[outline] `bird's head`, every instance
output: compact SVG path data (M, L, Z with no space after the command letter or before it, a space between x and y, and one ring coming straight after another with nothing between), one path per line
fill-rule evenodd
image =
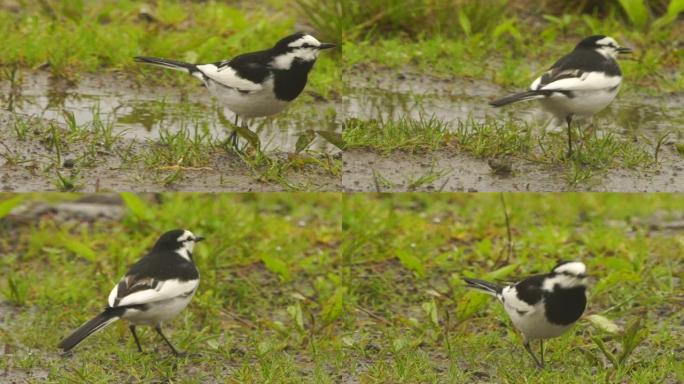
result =
M558 285L562 288L566 288L566 289L586 286L587 277L585 264L579 261L560 261L552 270L548 277L547 281L544 288L550 290L553 286Z
M617 59L620 54L633 52L630 48L620 46L613 38L602 35L595 35L583 39L576 47L576 49L590 49L595 51L608 58Z
M180 229L174 229L176 230L169 231L163 234L157 241L154 246L154 250L161 251L181 251L185 250L191 254L196 243L205 239L199 236L195 236L191 231Z
M277 42L272 49L274 56L272 66L277 69L287 70L291 68L294 62L306 63L313 64L318 57L321 50L333 48L337 45L330 43L322 43L312 36L304 33L297 33L286 37Z

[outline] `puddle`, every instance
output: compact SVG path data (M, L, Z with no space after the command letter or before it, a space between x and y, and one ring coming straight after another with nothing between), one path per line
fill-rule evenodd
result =
M166 87L139 85L121 74L108 74L104 76L83 75L76 84L69 84L65 81L52 79L46 72L17 73L21 79L13 91L8 80L0 81L0 107L13 113L49 120L64 121L64 110L72 113L77 124L82 125L91 122L98 114L101 121L113 123L114 133L131 140L157 139L162 131L176 132L180 127L199 125L215 138L224 140L232 133L221 124L216 112L217 106L209 94L199 82L190 92ZM263 151L294 152L297 140L301 133L309 129L339 132L342 126L325 112L334 109L334 103L318 101L313 109L310 104L295 101L282 113L274 117L250 121L250 129L259 135ZM317 136L308 148L315 151L334 154L341 150L322 138ZM232 123L235 116L225 108L225 117Z
M343 187L348 191L373 191L378 189L373 172L388 179L389 191L402 191L414 180L432 169L450 174L419 190L441 188L446 191L497 191L504 190L557 191L566 190L635 191L684 191L684 158L676 152L674 143L684 141L684 93L647 96L623 91L607 110L598 115L592 122L597 134L610 133L638 142L647 148L655 148L659 140L663 139L659 156L660 166L656 169L644 171L626 170L610 170L601 175L600 184L590 182L570 188L564 180L565 168L520 161L514 163L514 176L504 179L493 174L486 159L478 159L463 153L433 153L420 156L397 153L384 157L361 150L344 152ZM494 84L479 80L430 78L421 74L380 71L371 76L352 73L347 76L352 91L344 97L342 108L346 116L361 119L396 119L405 115L415 119L433 116L448 123L452 129L457 129L459 121L470 119L483 123L487 118L512 119L548 129L565 129L553 126L551 116L534 103L520 103L516 106L497 110L489 106L488 102L509 92Z
M76 85L51 78L43 72L31 72L13 90L8 79L0 82L0 190L17 192L42 191L64 189L64 178L77 190L86 192L101 191L174 191L221 192L278 191L296 189L323 191L340 190L340 178L316 165L314 160L283 169L276 178L262 177L261 172L271 171L268 164L290 164L299 136L308 129L340 132L341 126L336 120L332 103L317 102L315 109L309 104L295 102L286 112L273 118L259 120L249 128L259 135L262 150L267 153L269 162L255 168L246 164L237 154L212 145L231 134L221 123L210 95L199 85L189 91L135 84L132 80L120 74L107 74L104 78L86 74ZM186 146L195 139L205 145L200 153L190 153L191 148L180 157L167 164L176 164L188 156L202 157L202 166L178 168L159 166L155 162L167 153L157 147L160 137L168 138L175 133ZM106 143L79 140L50 146L52 135L34 136L33 125L48 127L50 121L56 121L60 127L67 126L70 119L86 131L98 130L96 137L116 138L109 147ZM341 151L317 134L307 147L312 158L339 159ZM20 138L15 124L23 120L24 134L30 139ZM103 124L94 124L94 116ZM227 111L224 118L231 119ZM153 151L156 157L148 158Z

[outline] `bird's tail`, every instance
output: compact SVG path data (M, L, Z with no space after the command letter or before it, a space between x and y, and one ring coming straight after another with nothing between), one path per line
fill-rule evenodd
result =
M501 292L503 287L500 285L486 281L477 279L466 278L462 279L467 283L467 287L470 288L475 289L493 296L497 296Z
M90 335L104 328L111 323L119 319L123 314L126 308L114 308L108 307L101 313L94 318L84 324L65 338L58 344L58 348L62 349L65 352L69 351Z
M137 56L133 58L137 62L145 63L167 68L183 71L187 73L192 74L198 70L196 65L184 62L162 58L146 57L141 56Z
M511 95L505 97L491 102L489 104L494 107L499 107L507 105L516 102L544 98L548 96L549 92L545 91L530 90L525 92L518 93Z

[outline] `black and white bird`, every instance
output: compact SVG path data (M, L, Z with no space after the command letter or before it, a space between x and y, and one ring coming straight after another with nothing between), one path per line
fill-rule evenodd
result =
M295 33L280 40L270 49L239 55L231 59L209 64L192 64L169 59L137 56L135 61L183 71L201 80L211 93L224 105L235 114L235 124L238 125L238 118L242 119L243 127L247 127L245 119L269 116L281 111L303 91L307 82L308 75L319 55L320 51L335 47L333 43L322 43L312 36L304 33ZM235 146L237 142L236 130L231 137Z
M150 252L131 267L127 274L122 278L109 294L107 307L98 315L83 325L61 341L57 346L65 352L69 351L90 335L104 328L118 319L127 320L139 351L143 352L136 331L136 325L151 325L177 356L181 354L162 333L161 324L173 318L187 306L199 286L199 273L193 261L192 254L195 244L203 239L186 230L178 229L164 233L157 241Z
M522 333L525 348L531 355L538 367L543 368L544 364L543 349L543 340L560 336L569 330L584 312L586 305L586 266L582 262L576 261L559 262L550 273L531 276L517 283L509 285L503 285L476 279L464 278L468 288L472 288L494 296L501 301L514 326ZM530 346L530 341L540 340L540 352L541 360L537 359Z
M583 39L572 52L566 55L559 60L547 71L533 82L528 91L515 94L490 102L491 106L498 107L520 101L540 99L542 107L554 115L560 124L567 123L568 141L568 156L572 155L572 140L571 123L574 117L590 117L607 107L613 101L617 94L622 80L622 73L617 62L619 54L632 52L631 48L621 47L613 38L602 35L595 35Z

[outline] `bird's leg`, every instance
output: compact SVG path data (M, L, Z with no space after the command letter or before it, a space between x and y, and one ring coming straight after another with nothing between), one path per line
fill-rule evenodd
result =
M235 119L234 123L233 123L225 117L225 115L220 107L216 108L218 118L220 122L223 127L231 130L231 133L226 142L231 144L234 148L237 148L238 138L238 132L237 132L239 128L238 124L238 120L239 116L235 114Z
M537 365L538 368L542 369L543 367L543 366L537 358L531 349L529 341L525 340L524 342L524 346L525 348L529 353L530 354Z
M567 158L571 157L573 152L572 145L572 132L571 130L572 114L571 114L566 117L567 126L568 140L568 153Z
M176 350L176 349L171 343L165 336L162 332L160 324L157 324L155 327L156 332L160 335L171 349L176 356L182 356L183 354Z
M135 326L133 325L129 325L129 328L133 336L136 343L138 349L141 353L143 352L140 344L139 341L138 337L136 333Z
M543 339L540 339L540 352L541 368L544 368L544 350Z
M231 134L230 139L234 148L237 149L238 149L238 138L237 129L235 129L234 129ZM236 128L238 127L238 116L236 113L235 117L235 121L234 124Z

